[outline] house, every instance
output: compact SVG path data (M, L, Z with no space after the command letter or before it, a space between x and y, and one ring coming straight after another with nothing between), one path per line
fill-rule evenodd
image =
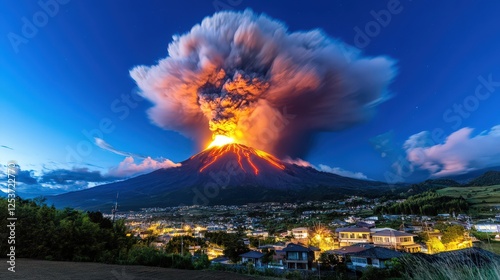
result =
M303 246L299 244L289 243L283 250L285 254L286 267L289 269L297 269L308 270L312 268L312 264L314 259L314 253L317 248L312 248Z
M330 254L336 255L340 257L345 260L348 255L366 250L366 249L375 247L371 244L367 243L358 243L358 244L350 246L343 247L339 249L325 251L325 253Z
M250 232L246 235L249 236L260 238L268 238L269 236L269 232L260 230L257 230Z
M357 228L353 227L355 228L340 228L336 229L336 233L337 233L340 245L340 247L349 246L358 243L368 243L371 241L370 238L370 229L366 228Z
M239 255L242 259L242 263L246 263L251 264L256 267L258 267L262 266L262 259L264 256L264 254L260 252L256 251L250 251L243 254Z
M482 224L475 224L474 227L475 227L477 231L482 232L495 233L500 232L500 224L486 223Z
M351 263L347 266L352 269L363 268L369 266L373 266L379 268L386 268L385 262L393 258L397 258L402 257L403 253L382 247L374 247L362 251L349 254L351 261Z
M259 251L261 251L265 249L272 251L283 250L286 246L286 244L282 242L276 242L278 243L262 245L258 247Z
M437 214L437 217L440 218L448 219L452 216L450 214L446 213L441 213Z
M406 229L407 231L412 232L417 232L415 233L422 232L424 230L424 226L420 224L413 224L409 225Z
M420 245L414 242L414 238L416 235L404 232L393 230L383 230L372 233L373 244L377 246L392 248L398 250L400 250L411 253L416 253L421 251Z
M300 228L296 228L292 229L290 235L291 235L296 239L307 239L308 237L308 233L309 231L307 227L298 227Z
M275 266L275 268L283 268L283 267L286 262L286 252L282 250L276 250L273 255L272 258L271 263L268 264L269 269L270 268L272 267L269 265Z

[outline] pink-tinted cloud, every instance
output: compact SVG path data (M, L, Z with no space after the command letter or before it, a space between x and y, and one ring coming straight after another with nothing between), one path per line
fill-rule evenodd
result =
M327 165L321 164L317 166L316 166L310 163L309 162L299 158L293 159L289 157L286 157L286 158L282 160L287 163L293 164L304 167L311 167L317 170L330 173L336 174L345 177L356 178L354 179L370 180L366 175L360 172L355 172L349 171L339 167L331 167Z
M135 176L142 174L148 173L162 168L166 168L177 167L181 165L180 163L175 163L167 159L161 161L157 161L151 158L152 157L147 157L140 162L136 163L133 157L129 156L122 161L117 167L114 167L109 170L108 175L123 178Z
M299 158L293 159L289 157L287 157L282 160L287 163L293 164L304 167L315 167L312 164L307 161L304 160Z
M433 177L439 177L466 173L470 171L495 166L500 165L500 125L492 127L489 131L484 131L477 135L472 135L473 128L463 128L454 132L446 139L445 143L437 144L433 144L429 132L421 132L412 136L405 142L404 147L407 153L407 158L413 165L429 171Z

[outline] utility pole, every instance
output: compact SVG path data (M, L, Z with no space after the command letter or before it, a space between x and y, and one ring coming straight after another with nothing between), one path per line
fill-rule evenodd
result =
M183 255L183 245L184 245L183 241L183 237L184 233L182 233L181 236L181 255ZM183 227L181 222L181 228L183 231Z
M114 225L115 219L115 215L117 211L118 203L118 198L119 192L117 192L117 194L115 204L113 208L112 209L112 222Z

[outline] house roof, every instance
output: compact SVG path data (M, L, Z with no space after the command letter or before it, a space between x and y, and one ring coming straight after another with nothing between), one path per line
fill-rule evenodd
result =
M377 232L381 231L390 230L394 231L396 230L391 228L385 227L383 228L371 228L370 230L373 234L373 232Z
M359 227L366 228L371 228L375 227L375 224L368 223L359 221L360 222L358 222L355 224Z
M313 246L309 246L309 249L313 251L322 251L317 247Z
M251 251L247 252L243 254L239 255L240 257L249 258L260 258L264 256L264 254L256 251Z
M339 249L325 251L328 253L332 254L336 254L341 255L350 254L363 251L369 248L371 248L375 246L372 244L364 243L360 243L354 245L343 247Z
M299 227L297 228L293 228L292 231L305 231L303 230L308 231L308 228L306 227Z
M392 250L382 247L372 247L374 248L370 248L363 251L350 254L352 256L356 257L371 258L375 258L383 260L386 259L396 258L401 256L404 255L400 252Z
M381 231L377 231L379 232L372 233L372 237L379 236L399 237L407 237L416 236L416 235L404 232L392 230L385 230Z
M360 228L354 227L352 228L340 228L336 229L336 232L357 232L370 233L370 229L362 227Z
M366 250L366 248L353 246L347 246L349 247L344 247L340 249L325 251L330 254L342 255L354 253Z
M289 243L283 250L283 251L288 252L307 252L318 251L319 249L315 247L307 247L297 244L293 243Z

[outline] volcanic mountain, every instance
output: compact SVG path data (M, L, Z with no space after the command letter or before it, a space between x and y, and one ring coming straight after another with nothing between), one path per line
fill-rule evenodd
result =
M98 186L89 189L62 194L48 198L49 203L54 203L57 207L69 206L86 210L94 210L109 211L114 203L119 192L119 207L123 210L132 210L142 208L202 204L207 205L233 205L257 202L268 202L272 201L281 202L332 199L340 198L345 195L360 195L384 189L387 185L380 182L360 180L319 171L313 168L300 166L284 162L263 151L239 144L232 143L207 149L182 162L180 166L166 169L160 169L150 173L122 181Z

